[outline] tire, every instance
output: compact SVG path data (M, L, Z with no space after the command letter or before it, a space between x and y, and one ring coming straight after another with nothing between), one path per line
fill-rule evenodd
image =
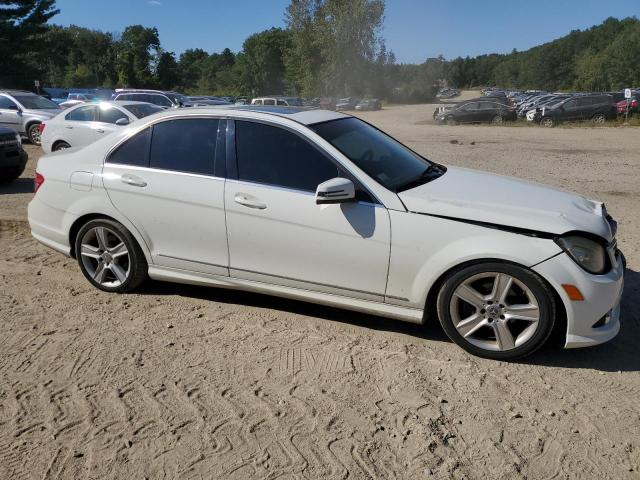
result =
M455 119L454 117L450 116L448 117L446 117L446 124L450 126L456 126L458 123Z
M41 139L40 124L38 123L34 123L29 126L27 131L27 135L29 139L30 142L35 145L41 145Z
M7 168L3 170L0 170L0 184L9 183L19 178L25 170L26 164L20 167Z
M601 125L605 123L606 122L606 118L604 114L602 113L597 113L592 117L592 121L596 124Z
M492 124L502 124L503 122L503 117L500 115L495 115L492 119Z
M555 124L554 120L550 117L545 117L541 119L540 124L540 125L544 127L551 128L555 126Z
M81 227L75 239L75 253L81 270L84 275L95 287L107 292L122 293L133 291L143 283L148 277L148 265L141 249L136 241L126 228L118 222L107 219L96 219L88 222Z
M59 141L53 146L52 151L57 151L70 148L71 147L68 143L63 141Z
M498 360L512 360L524 357L533 353L545 343L553 330L556 308L553 294L544 281L535 273L522 267L511 264L495 262L484 262L461 268L451 273L445 280L439 292L437 302L438 317L443 328L451 340L471 354L481 357Z

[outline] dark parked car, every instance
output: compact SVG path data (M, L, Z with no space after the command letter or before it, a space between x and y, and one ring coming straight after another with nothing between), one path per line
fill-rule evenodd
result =
M514 108L499 102L494 101L489 98L484 100L471 101L460 104L453 108L439 113L435 118L436 122L452 125L460 123L500 123L505 120L516 120L516 113Z
M544 108L542 115L540 117L540 124L547 127L552 127L559 123L566 121L579 121L590 120L597 124L601 124L610 119L615 119L617 115L617 107L612 96L607 94L595 94L569 98L549 108Z
M11 182L20 176L24 170L27 162L28 156L22 147L21 139L20 135L13 130L5 127L0 127L0 183Z
M364 99L359 102L355 107L356 110L363 111L379 110L382 108L380 100L376 99Z
M354 110L356 105L359 103L360 99L353 97L349 97L338 100L335 106L335 110L340 111L350 110Z

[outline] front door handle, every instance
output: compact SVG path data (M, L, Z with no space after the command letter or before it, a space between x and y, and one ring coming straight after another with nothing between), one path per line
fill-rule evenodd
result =
M64 128L69 129L73 129L73 126L67 126Z
M267 205L258 201L254 198L246 194L242 193L237 193L234 198L235 202L246 207L256 209L263 210L267 208Z
M146 187L147 185L146 181L145 181L141 178L134 175L128 174L123 174L121 177L121 181L126 184L131 186L142 187Z
M99 133L104 133L104 130L102 129L97 129L96 132Z

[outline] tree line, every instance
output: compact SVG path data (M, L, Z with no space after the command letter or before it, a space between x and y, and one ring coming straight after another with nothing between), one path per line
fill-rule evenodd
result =
M442 57L430 58L421 64L399 64L381 36L385 9L385 0L292 0L285 11L286 27L269 29L249 36L238 53L226 48L213 54L199 48L188 49L179 55L162 48L159 30L138 25L127 26L121 33L112 33L75 26L63 27L50 23L59 11L54 0L0 0L0 87L32 88L36 79L44 86L63 87L132 87L174 89L190 94L237 95L289 94L307 97L367 95L398 102L420 102L432 98L440 86L467 87L494 85L516 88L537 88L551 90L605 90L640 84L640 22L634 18L619 20L610 18L600 25L584 31L573 31L569 35L526 51L447 60Z

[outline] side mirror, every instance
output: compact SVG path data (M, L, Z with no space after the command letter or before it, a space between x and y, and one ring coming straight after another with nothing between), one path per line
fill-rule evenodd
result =
M335 204L348 202L355 200L355 187L352 181L345 178L337 177L321 183L317 188L316 193L316 204Z
M130 122L128 118L124 117L117 119L115 123L115 124L119 126L124 126L129 124Z

